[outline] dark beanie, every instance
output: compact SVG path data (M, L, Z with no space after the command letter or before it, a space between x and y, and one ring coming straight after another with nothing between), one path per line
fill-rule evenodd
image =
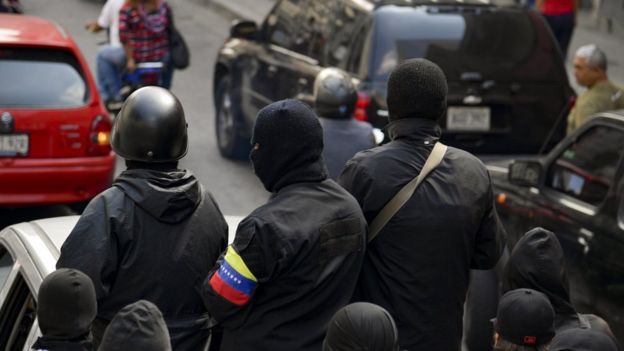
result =
M387 102L390 121L405 118L421 118L437 120L443 116L446 111L446 103L448 88L445 75L441 68L431 61L424 59L411 59L400 64L391 74L389 78L387 90Z
M172 351L170 335L161 312L153 303L145 300L140 300L132 304L126 306L118 312L108 326L103 336L98 351L137 351L141 350L158 351Z
M326 170L321 157L323 150L323 131L319 121L312 109L301 101L290 99L274 102L260 110L256 119L252 139L252 146L259 145L252 149L250 156L255 172L269 192L276 192L284 186L298 182L308 182L326 179Z
M61 268L47 276L41 284L38 295L37 315L39 326L44 336L62 339L74 339L90 332L91 325L97 314L97 306L95 289L91 280L88 276L78 270Z
M349 351L356 350L379 351L398 351L399 347L398 338L398 332L394 321L390 314L383 308L374 304L363 302L358 302L346 306L339 310L333 317L329 324L327 334L323 344L323 351Z

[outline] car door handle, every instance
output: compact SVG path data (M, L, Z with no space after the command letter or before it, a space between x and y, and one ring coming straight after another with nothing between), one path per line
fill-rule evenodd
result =
M308 84L308 80L305 78L301 78L298 80L298 84L302 87L306 87Z
M268 71L270 74L274 74L277 73L278 69L277 67L273 65L269 65L268 67Z

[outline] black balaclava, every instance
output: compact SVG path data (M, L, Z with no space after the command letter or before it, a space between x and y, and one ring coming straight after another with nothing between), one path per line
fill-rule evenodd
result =
M398 332L394 320L386 310L379 306L370 303L358 302L344 307L335 314L329 324L327 334L323 344L323 351L350 351L354 350L365 351L399 351Z
M576 312L570 300L569 293L569 286L562 247L554 233L542 228L535 228L524 235L515 246L506 265L503 280L503 288L505 292L511 290L522 288L534 289L547 295L557 315L572 315L576 316Z
M90 334L91 325L97 314L97 306L95 289L91 280L88 276L78 270L61 268L47 276L41 284L39 291L37 313L38 323L44 337L59 340L67 340L80 338Z
M387 103L390 121L405 118L423 118L437 121L445 114L448 89L446 77L441 68L434 63L423 58L407 60L394 69L389 78L387 88Z
M323 131L317 117L310 107L299 101L290 99L276 102L264 107L258 114L254 128L251 142L253 147L250 156L255 173L268 191L273 193L290 184L305 182L317 182L326 179L327 173L322 157L323 145Z
M141 350L158 351L171 351L172 349L168 330L161 312L153 303L145 300L140 300L132 304L126 306L120 310L110 323L103 336L98 351L137 351Z
M618 347L615 341L610 337L604 333L595 330L578 328L574 329L569 329L557 334L550 344L549 351L617 351Z

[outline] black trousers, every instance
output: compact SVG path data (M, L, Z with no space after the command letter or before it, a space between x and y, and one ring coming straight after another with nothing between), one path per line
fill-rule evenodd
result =
M561 50L564 60L567 58L567 53L568 49L572 36L575 24L575 17L574 13L567 13L569 14L553 15L544 15L545 19L549 25L558 43Z

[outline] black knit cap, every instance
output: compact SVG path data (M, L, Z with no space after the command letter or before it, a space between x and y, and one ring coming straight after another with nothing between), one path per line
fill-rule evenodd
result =
M97 312L96 293L91 279L83 273L74 269L61 268L50 274L43 280L39 289L37 315L40 328L44 336L60 339L74 339L89 333Z
M536 347L548 343L555 336L554 327L554 322L555 314L553 309L547 296L537 291L530 289L517 289L508 292L502 296L498 308L497 316L495 322L495 331L505 340L514 344L523 346Z
M446 112L446 104L448 89L446 77L444 73L440 67L431 61L420 58L408 60L402 63L394 69L389 78L387 90L387 102L389 113L389 120L394 120L404 118L422 118L436 120L440 119Z
M323 131L319 121L313 110L301 101L290 99L274 102L263 108L257 115L251 142L253 147L250 156L255 172L269 192L275 192L287 185L299 182L311 182L326 179L326 170L321 156L323 149Z

